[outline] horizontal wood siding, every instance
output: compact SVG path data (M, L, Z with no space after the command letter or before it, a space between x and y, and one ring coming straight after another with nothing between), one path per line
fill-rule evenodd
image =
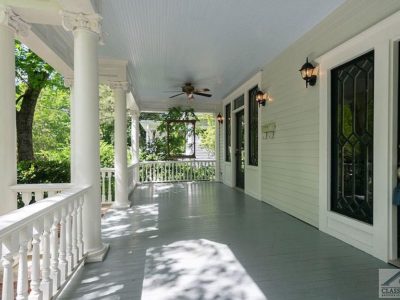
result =
M373 0L359 0L346 2L318 25L287 49L279 56L263 68L262 79L262 88L269 91L273 99L272 103L267 105L261 112L262 124L270 122L276 122L276 130L274 139L261 139L262 185L262 200L314 226L318 226L319 166L319 93L318 81L316 86L306 89L304 80L302 80L298 71L308 55L311 61L340 44L400 9L400 1L396 0L377 1Z

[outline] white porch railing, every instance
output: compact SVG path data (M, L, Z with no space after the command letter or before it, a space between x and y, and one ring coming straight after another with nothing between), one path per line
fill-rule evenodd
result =
M67 282L83 261L85 251L84 250L82 223L82 207L85 195L89 187L74 187L63 192L33 204L11 212L0 217L0 242L2 249L0 256L3 268L2 299L6 300L15 299L51 299ZM17 278L14 277L13 267L15 258L18 258L18 265ZM31 265L28 269L28 250L31 255ZM17 280L16 291L14 287L15 278Z
M216 160L197 160L195 161L154 161L134 163L128 167L128 185L129 193L133 190L137 183L164 182L204 181L215 181L215 176ZM103 204L111 203L114 201L115 185L115 168L101 168L101 198Z
M155 182L171 182L194 181L215 181L215 174L216 160L197 160L195 161L166 161L144 162L140 162L140 171L139 169L140 182L144 183Z
M11 187L10 189L16 193L18 199L23 202L24 206L28 205L32 202L37 202L49 197L51 197L66 190L71 188L72 184L68 183L64 184L50 183L52 184L19 184Z

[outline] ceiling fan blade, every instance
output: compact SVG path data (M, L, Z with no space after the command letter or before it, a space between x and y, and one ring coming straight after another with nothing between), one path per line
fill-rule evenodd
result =
M168 98L172 98L185 94L184 92L177 94L170 97Z
M199 92L193 92L193 94L194 94L206 97L212 97L212 95L211 94L207 94Z

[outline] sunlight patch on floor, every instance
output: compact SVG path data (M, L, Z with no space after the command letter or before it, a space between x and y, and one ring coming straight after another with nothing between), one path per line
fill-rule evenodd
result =
M257 300L265 300L267 299L231 251L228 246L203 239L197 240L180 241L165 246L154 248L149 248L146 253L145 275L143 283L142 294L141 300L170 300L181 299L190 300L198 299L209 300L213 299L238 300L244 300L248 299Z

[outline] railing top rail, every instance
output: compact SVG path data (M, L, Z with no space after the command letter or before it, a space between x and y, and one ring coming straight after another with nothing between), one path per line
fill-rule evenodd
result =
M115 170L115 168L107 167L109 168L101 168L100 171L103 172L114 172Z
M10 187L11 190L16 192L31 191L38 191L42 190L49 191L56 191L61 190L70 189L74 187L74 185L70 183L51 183L47 184L20 184L14 185Z
M139 165L141 163L139 162L135 162L137 163L132 163L132 164L128 166L128 170L129 169L133 168Z
M140 164L154 164L173 163L181 163L204 162L216 162L215 158L214 160L194 160L176 161L141 161Z
M76 186L57 195L47 198L36 203L21 208L13 211L0 217L0 240L6 237L14 231L18 231L30 224L34 223L37 219L45 217L45 215L58 209L64 204L70 200L74 199L84 194L91 186Z

